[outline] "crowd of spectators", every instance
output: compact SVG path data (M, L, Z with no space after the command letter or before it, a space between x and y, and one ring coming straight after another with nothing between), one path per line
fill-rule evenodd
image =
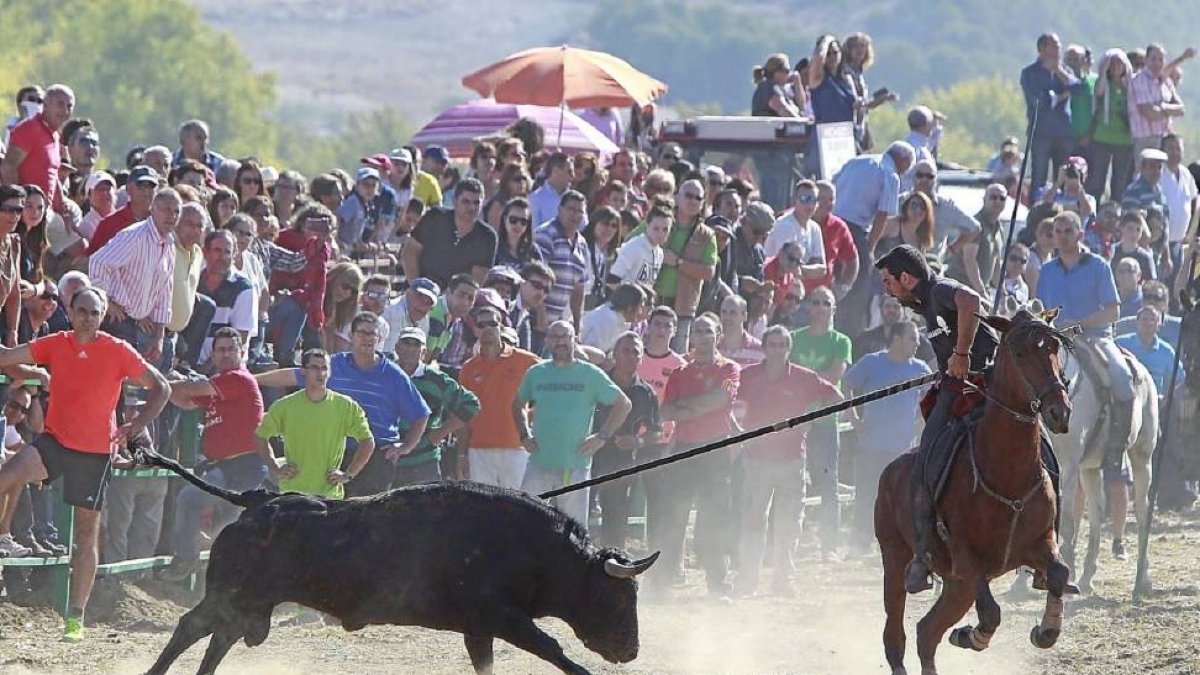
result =
M370 149L359 166L308 177L249 158L230 160L212 149L208 125L195 119L180 126L178 148L134 147L114 171L97 168L103 122L73 117L74 95L66 86L22 88L0 171L0 290L5 348L29 346L29 361L49 365L38 342L73 329L80 290L103 316L102 330L126 343L171 384L170 401L145 437L119 438L102 455L120 467L126 440L177 455L187 425L203 427L195 467L210 481L239 491L265 484L340 499L438 479L467 479L535 494L692 447L928 372L938 364L929 342L938 330L884 291L874 260L901 243L917 248L936 271L959 281L1008 314L1037 298L1094 336L1111 336L1145 363L1163 391L1179 326L1170 293L1188 278L1186 244L1194 239L1197 190L1170 122L1184 111L1173 81L1191 50L1169 64L1160 45L1149 46L1138 70L1121 50L1109 50L1093 74L1089 50L1069 46L1060 64L1058 37L1041 36L1038 61L1020 74L1032 118L1036 112L1028 225L1008 250L1003 215L1011 204L1018 145L1007 139L994 165L995 180L968 209L938 191L940 114L919 104L908 115L910 133L874 154L867 112L897 98L886 89L868 92L863 74L875 58L869 37L857 33L842 41L827 35L794 71L785 55L773 54L755 74L754 114L854 122L860 153L829 180L796 180L789 208L776 214L748 179L684 161L677 145L624 149L605 159L528 147L521 134L477 145L468 162L458 166L441 146ZM870 552L873 486L886 463L911 446L922 428L913 392L804 427L648 474L557 497L559 507L582 522L601 521L593 536L604 545L625 546L639 482L646 496L646 543L664 557L647 578L651 592L665 596L684 573L684 535L694 506L696 561L713 596L756 593L764 566L772 569L772 592L790 594L790 556L806 522L827 561ZM180 580L195 570L201 545L234 515L197 490L118 471L96 489L107 492L99 550L105 563L171 552L177 561L163 576ZM0 470L0 556L65 554L53 522L59 500L15 460ZM16 456L48 427L46 388L75 375L9 369L20 381L5 392L3 457ZM129 431L162 404L128 389L114 412ZM848 541L842 530L839 485L859 489ZM809 489L822 503L806 518Z

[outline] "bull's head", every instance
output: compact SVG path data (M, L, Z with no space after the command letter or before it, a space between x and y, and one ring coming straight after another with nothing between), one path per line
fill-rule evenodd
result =
M630 560L623 552L613 549L605 549L596 553L588 580L586 605L571 624L580 640L589 648L610 662L625 663L636 659L639 649L639 635L637 609L637 576L647 571L660 556L657 552L640 560Z

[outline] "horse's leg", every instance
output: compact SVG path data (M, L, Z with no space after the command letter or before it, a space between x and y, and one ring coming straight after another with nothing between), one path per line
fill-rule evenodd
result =
M943 591L932 608L917 624L917 647L922 669L922 675L937 675L935 656L938 643L947 630L956 622L963 617L975 599L974 584L955 578L943 578Z
M898 536L896 540L881 546L884 570L884 604L886 619L883 635L885 654L888 664L892 669L892 675L905 675L906 671L903 664L906 646L906 636L904 628L904 615L907 593L904 586L904 581L907 565L911 557L911 550Z
M1085 466L1081 470L1084 489L1088 510L1089 530L1087 551L1078 585L1083 593L1091 593L1093 589L1091 582L1096 572L1105 517L1102 478L1102 470L1098 467Z
M1129 455L1134 483L1134 508L1139 534L1143 528L1150 527L1147 516L1149 509L1149 489L1152 477L1152 457L1159 431L1159 421L1157 404L1152 400L1151 392L1146 391L1144 395L1139 392L1140 400L1146 401L1142 406L1141 424L1135 439L1129 450ZM1135 587L1141 592L1151 591L1152 583L1148 564L1141 577L1135 580Z
M988 580L982 576L975 582L975 603L979 625L974 627L969 625L963 626L952 631L949 640L951 644L961 648L982 651L987 648L1001 621L1001 611L991 592Z

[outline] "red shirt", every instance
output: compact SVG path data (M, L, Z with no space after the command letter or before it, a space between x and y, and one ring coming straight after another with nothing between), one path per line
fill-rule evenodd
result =
M116 235L136 222L131 205L127 204L102 219L97 225L86 251L89 256L95 253Z
M771 381L766 374L766 366L759 364L747 367L741 373L741 383L739 389L739 403L744 404L746 412L744 421L748 429L755 429L797 416L838 399L839 393L836 387L812 370L789 363L785 375ZM772 433L752 441L746 456L751 459L773 461L805 458L807 425Z
M40 187L45 193L48 203L52 204L56 210L61 207L61 194L59 176L59 169L62 161L59 146L59 131L50 128L41 113L22 121L12 128L8 147L20 149L26 153L18 168L18 180L20 184L31 184Z
M76 340L74 331L57 333L30 341L29 348L34 361L51 369L54 375L45 427L47 431L63 445L72 450L96 454L109 454L113 446L113 437L117 429L115 413L124 380L139 378L149 366L145 360L127 343L100 331L92 342L80 345Z
M823 243L827 268L827 274L822 278L803 279L802 283L807 293L822 285L832 288L836 264L840 262L845 265L858 258L858 252L852 236L844 220L830 213L823 223L819 223L822 231Z
M289 289L293 298L305 309L309 326L319 329L324 326L324 298L326 291L326 282L327 264L332 256L332 251L329 245L322 242L315 236L307 237L300 230L287 230L280 233L275 243L280 247L297 252L304 252L309 263L299 272L288 272L277 270L270 272L270 289L272 293L282 289Z
M778 307L785 301L788 294L796 283L797 275L783 272L779 263L781 253L767 260L764 266L763 276L764 280L773 284L775 288L773 299L774 306Z
M693 361L672 373L668 379L665 399L666 403L710 392L719 387L728 391L730 401L727 405L696 418L676 423L675 436L678 441L693 445L721 438L730 434L734 428L732 413L733 401L737 397L739 386L739 366L734 362L718 354L712 363L700 363Z
M204 456L213 461L220 461L232 457L257 451L257 437L255 433L264 418L264 406L260 389L255 379L244 367L222 372L211 377L210 382L218 395L195 398L195 403L204 410L202 449Z

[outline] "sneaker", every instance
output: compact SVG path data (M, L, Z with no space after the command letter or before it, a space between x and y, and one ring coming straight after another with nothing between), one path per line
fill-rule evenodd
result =
M0 535L0 556L4 557L17 558L25 557L29 556L33 551L29 548L18 544L13 538L11 534Z
M44 548L49 551L55 556L64 556L68 555L68 551L67 547L63 545L56 540L47 538L43 538L39 540L39 544Z
M77 643L82 642L84 629L82 618L76 618L68 617L65 621L65 627L62 642Z

